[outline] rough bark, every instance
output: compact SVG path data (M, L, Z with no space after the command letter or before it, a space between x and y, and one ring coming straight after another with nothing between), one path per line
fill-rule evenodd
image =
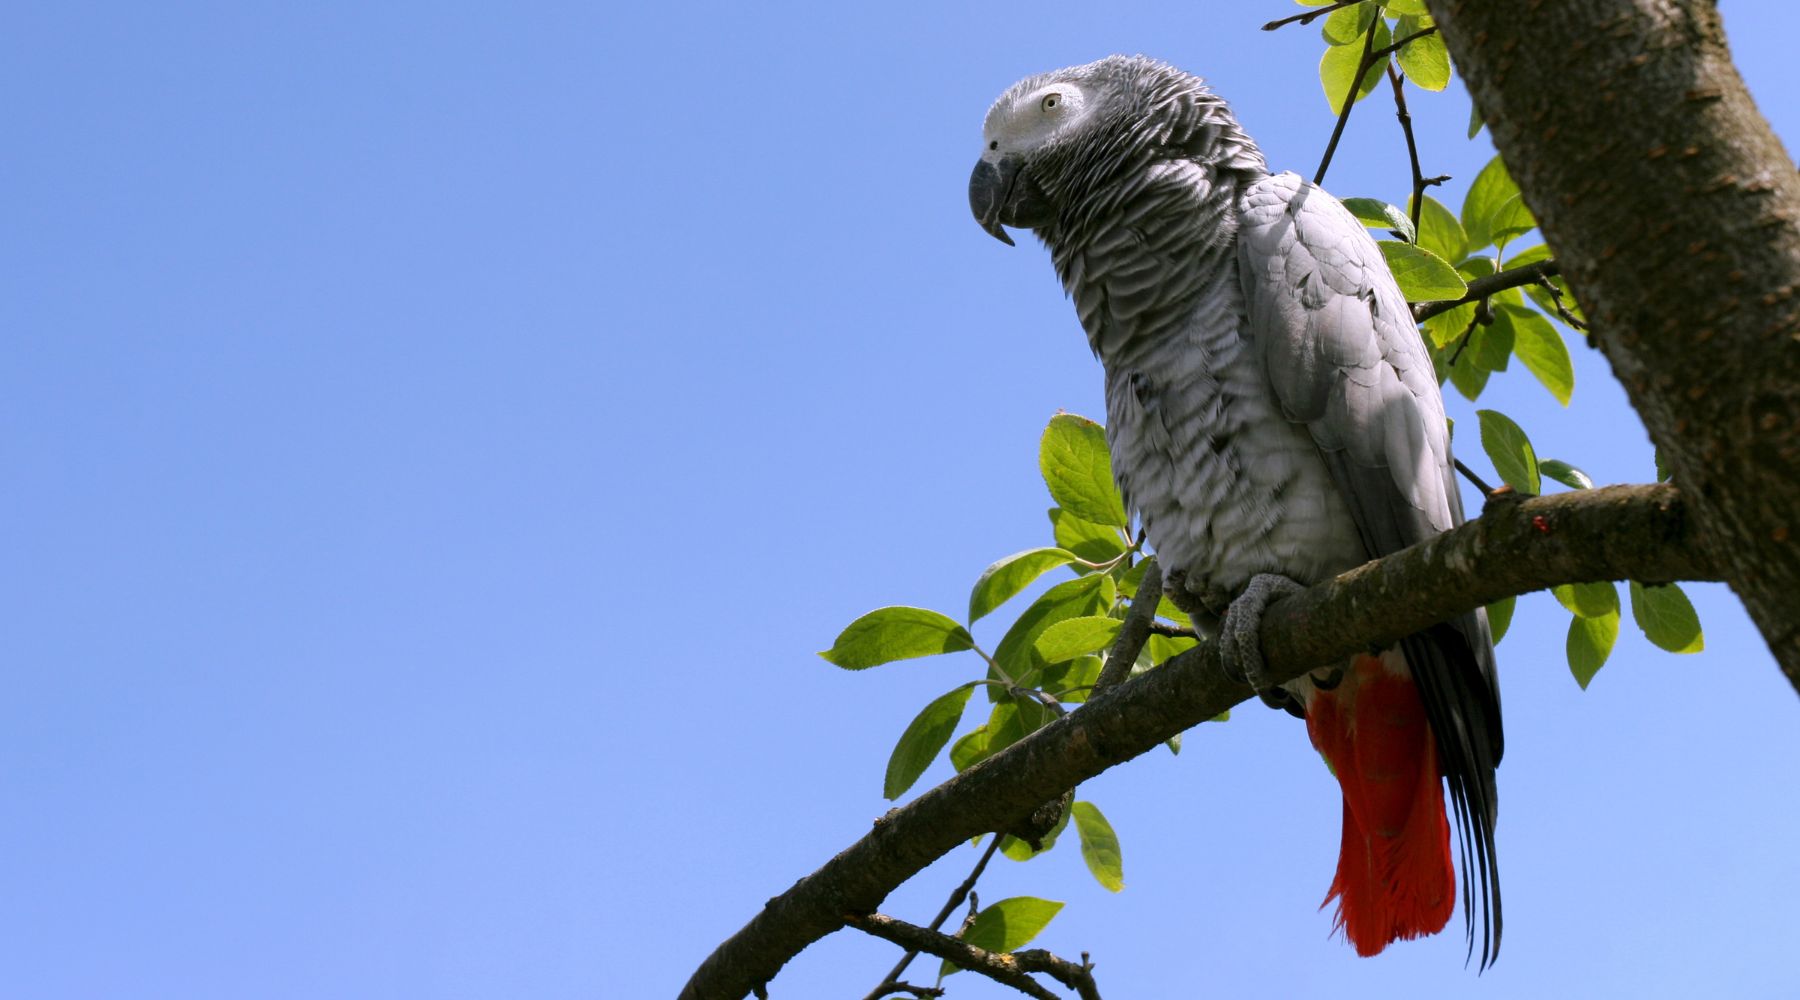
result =
M1597 338L1703 527L1727 581L1738 595L1792 684L1800 690L1800 298L1800 174L1755 105L1732 63L1716 6L1703 0L1428 0L1453 58Z
M736 1000L770 980L789 959L854 916L872 914L889 892L938 858L976 835L1007 828L1046 801L1252 696L1252 690L1225 677L1213 643L1204 643L1154 670L1099 694L1080 708L880 819L871 832L776 898L702 963L681 993L682 1000ZM1668 485L1614 487L1492 504L1477 521L1272 604L1263 623L1263 649L1271 682L1279 683L1495 600L1567 582L1628 579L1650 582L1719 578L1709 548L1689 516L1683 493Z

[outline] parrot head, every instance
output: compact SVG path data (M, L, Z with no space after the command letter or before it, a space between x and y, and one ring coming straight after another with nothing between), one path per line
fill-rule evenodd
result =
M983 127L983 150L970 179L970 208L983 229L1006 244L1014 243L1003 227L1043 230L1054 226L1067 210L1117 178L1133 175L1152 162L1174 158L1220 160L1262 168L1262 158L1225 106L1197 77L1146 56L1116 56L1025 78L1006 90L990 108Z
M1010 246L1014 242L1002 226L1033 229L1049 224L1055 217L1058 205L1039 180L1047 162L1055 159L1058 149L1067 149L1080 141L1089 122L1108 104L1112 87L1094 71L1100 64L1094 63L1025 78L1002 94L989 111L983 129L984 149L971 177L969 192L971 209L984 230Z

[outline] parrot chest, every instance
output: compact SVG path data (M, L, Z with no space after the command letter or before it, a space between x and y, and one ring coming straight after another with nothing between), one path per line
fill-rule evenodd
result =
M1247 327L1237 276L1227 258L1198 295L1184 301L1184 314L1172 322L1135 324L1126 336L1109 337L1104 353L1109 440L1115 477L1172 582L1206 608L1219 614L1255 573L1273 572L1310 584L1356 566L1368 558L1349 509L1306 427L1288 420L1280 410Z

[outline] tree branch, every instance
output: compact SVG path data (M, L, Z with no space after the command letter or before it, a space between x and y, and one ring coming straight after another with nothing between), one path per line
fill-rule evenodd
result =
M1695 517L1707 530L1729 581L1793 686L1800 691L1800 445L1800 173L1733 66L1718 3L1707 0L1571 0L1533 5L1527 18L1512 4L1426 0L1449 52L1546 241L1560 261L1592 334L1668 466L1689 491Z
M1416 322L1420 322L1461 305L1481 299L1503 290L1534 283L1541 279L1560 274L1560 263L1554 259L1546 259L1475 279L1467 284L1467 294L1457 299L1413 303L1411 308Z
M1101 672L1094 684L1093 693L1097 694L1115 685L1127 677L1149 637L1163 588L1162 575L1158 561L1153 557L1146 560L1145 568L1129 611Z
M991 838L977 863L966 878L952 893L927 929L935 932L944 922L969 896L999 846L1002 837L996 836ZM915 950L909 949L878 986L867 995L863 1000L879 1000L901 984L899 978L919 953Z
M1335 3L1300 14L1291 16L1266 23L1262 26L1262 30L1267 31L1276 30L1290 23L1307 24L1320 17L1346 7L1354 6L1368 0L1341 0Z
M1013 955L988 951L956 938L910 924L879 913L864 915L847 915L845 920L848 925L912 951L927 953L952 962L964 969L978 973L1017 990L1037 1000L1060 1000L1055 995L1033 980Z
M735 1000L772 978L789 959L857 914L872 914L891 890L969 838L1010 826L1054 796L1253 696L1251 689L1225 677L1213 643L1203 643L1153 670L1100 694L1076 710L883 817L871 832L773 900L702 963L680 995L685 1000ZM1691 518L1685 496L1672 484L1609 487L1488 505L1481 517L1432 540L1375 561L1271 605L1263 624L1263 649L1270 683L1279 683L1505 597L1570 582L1629 579L1650 583L1718 579L1719 569Z

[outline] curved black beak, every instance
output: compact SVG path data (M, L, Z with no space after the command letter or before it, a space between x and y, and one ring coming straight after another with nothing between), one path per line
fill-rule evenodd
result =
M1018 161L1011 157L1003 157L997 164L986 159L978 161L971 176L969 190L970 206L975 218L986 232L1007 245L1016 245L1002 225L1001 218L1018 172Z

